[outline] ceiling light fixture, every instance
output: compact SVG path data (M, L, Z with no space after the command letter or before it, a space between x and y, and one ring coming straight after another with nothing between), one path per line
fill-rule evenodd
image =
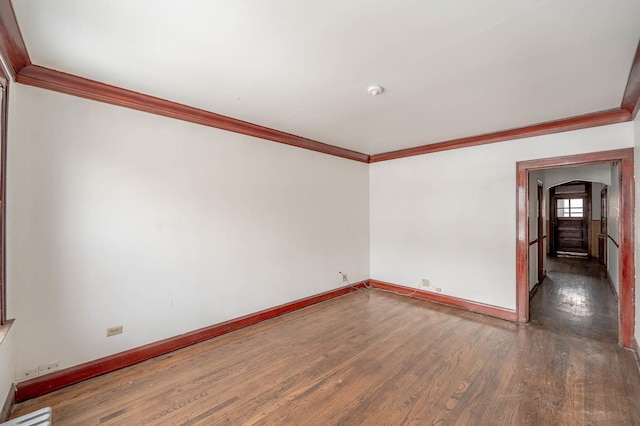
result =
M369 91L367 92L373 96L377 96L383 93L384 89L380 86L370 86L367 90Z

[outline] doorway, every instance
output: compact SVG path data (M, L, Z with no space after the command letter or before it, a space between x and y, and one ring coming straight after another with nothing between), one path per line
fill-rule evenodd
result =
M591 229L591 182L574 181L566 184L555 186L549 189L550 206L549 213L551 225L550 233L551 235L550 254L555 256L560 255L589 256L589 237Z
M620 188L620 205L618 227L619 243L619 261L617 271L619 285L618 312L618 333L620 342L624 347L631 348L634 334L635 304L635 259L633 212L635 194L634 187L633 148L625 149L518 162L516 179L517 187L517 224L516 257L516 313L518 322L524 323L529 321L529 252L528 248L529 236L529 172L564 167L619 162Z

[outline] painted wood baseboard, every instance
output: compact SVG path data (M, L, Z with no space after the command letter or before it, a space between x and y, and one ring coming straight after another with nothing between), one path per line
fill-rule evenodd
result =
M17 383L14 399L15 402L20 402L43 395L73 384L127 367L170 352L267 320L327 300L349 293L355 289L364 287L368 281L363 281L349 286L342 287L251 314L180 335L149 344L58 371L22 382Z
M467 300L413 288L403 286L396 284L375 280L370 280L369 283L371 287L398 293L445 305L462 309L473 312L478 313L513 322L517 321L517 316L515 310L511 310L495 306Z
M529 295L529 299L533 298L534 294L535 295L539 288L541 284L540 282L539 282L534 285L534 287L530 290Z
M376 280L367 280L295 301L197 330L95 360L18 383L8 399L9 410L16 403L37 397L76 383L121 369L147 360L236 330L330 299L349 293L355 289L367 286L411 296L425 300L513 322L517 320L516 311L440 294Z
M5 422L9 419L13 409L13 407L16 401L16 391L15 386L11 386L1 410L0 411L0 422Z
M608 270L606 271L607 279L610 289L614 297L617 306L619 301L617 292L616 291L612 278Z
M632 349L634 353L634 356L635 364L639 374L640 374L640 347L636 338L634 337L633 336L632 343Z

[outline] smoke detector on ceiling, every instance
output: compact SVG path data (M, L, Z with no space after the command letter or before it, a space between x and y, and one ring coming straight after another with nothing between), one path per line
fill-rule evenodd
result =
M380 86L376 86L378 85L374 86L371 86L367 89L369 94L370 94L373 96L377 96L383 93L384 89Z

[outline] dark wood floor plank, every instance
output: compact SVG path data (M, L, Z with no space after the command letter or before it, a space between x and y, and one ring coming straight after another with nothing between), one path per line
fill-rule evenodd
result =
M531 324L523 326L379 290L364 290L337 298L75 385L18 405L13 417L47 406L52 406L55 424L82 425L341 424L493 425L588 424L640 424L640 382L631 353L617 345L616 304L602 269L594 261L573 259L549 259L548 276L531 302Z

